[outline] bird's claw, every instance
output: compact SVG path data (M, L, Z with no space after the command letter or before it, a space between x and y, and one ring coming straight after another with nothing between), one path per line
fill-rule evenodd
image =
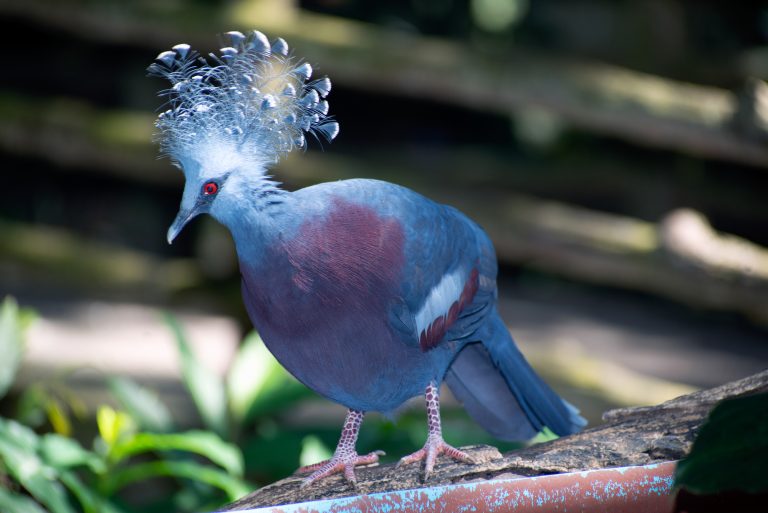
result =
M472 464L476 463L474 459L466 453L455 448L444 441L441 436L430 436L422 449L415 452L400 459L397 465L399 467L423 460L425 461L424 482L428 480L433 470L439 454L444 454L455 460Z
M385 451L377 450L365 455L361 456L354 452L348 455L339 456L335 455L330 459L314 464L302 467L296 471L300 473L313 472L301 482L301 488L304 488L321 479L337 473L343 473L347 481L354 486L356 485L356 478L354 470L356 466L370 465L378 462L380 456L385 456Z

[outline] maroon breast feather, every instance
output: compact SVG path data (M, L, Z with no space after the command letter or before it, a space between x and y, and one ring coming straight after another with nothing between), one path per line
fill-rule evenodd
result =
M370 207L350 202L341 198L334 198L332 206L325 218L307 221L300 228L297 236L286 244L286 252L294 272L292 279L295 286L303 292L324 295L342 291L346 293L366 295L367 291L376 290L385 291L396 287L403 264L403 247L404 235L402 227L396 219L383 217Z

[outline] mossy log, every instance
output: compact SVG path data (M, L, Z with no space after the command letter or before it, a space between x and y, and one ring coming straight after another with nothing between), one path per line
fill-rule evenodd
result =
M354 488L340 475L333 476L305 488L300 488L302 476L293 476L260 489L226 508L232 511L316 500L448 484L510 475L529 476L652 463L679 459L687 454L700 427L715 404L724 399L768 390L768 370L759 374L715 388L679 397L656 406L613 410L604 415L604 424L586 430L581 433L504 454L488 446L464 447L479 463L472 465L457 463L441 457L434 472L426 485L421 478L421 469L419 465L399 467L389 464L360 468L356 472L358 483Z
M67 286L89 292L116 296L127 293L149 300L170 297L174 292L200 285L203 279L198 267L192 259L163 259L145 252L127 249L116 245L89 240L60 228L36 226L9 222L0 220L0 272L6 285L24 282L29 286L44 288L54 284Z
M202 48L212 48L216 41L211 31L212 21L235 28L257 27L266 32L288 38L300 54L344 85L372 91L423 98L504 115L528 113L536 108L579 129L620 138L642 145L675 150L684 153L763 167L768 166L768 149L751 130L741 130L735 120L744 118L744 103L731 91L683 83L607 65L563 59L518 48L495 52L491 49L476 49L446 40L426 37L294 8L285 2L236 2L230 8L213 7L208 11L201 7L173 15L169 10L148 11L124 6L117 15L86 3L62 5L43 1L8 0L0 3L0 13L19 17L106 45L129 45L159 51L183 40ZM160 19L184 20L184 27Z

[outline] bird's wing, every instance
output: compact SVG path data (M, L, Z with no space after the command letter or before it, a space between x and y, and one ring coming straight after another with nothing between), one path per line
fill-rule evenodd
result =
M472 335L496 299L496 261L493 248L487 236L477 225L453 208L436 205L434 209L424 209L407 234L406 252L407 256L403 277L402 296L396 299L390 311L390 323L403 337L406 343L418 344L422 351L429 351L445 340L460 340Z

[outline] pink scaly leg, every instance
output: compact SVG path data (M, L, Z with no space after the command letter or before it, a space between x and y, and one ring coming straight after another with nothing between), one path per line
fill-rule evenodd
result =
M439 390L435 382L431 382L428 386L425 393L428 418L429 433L426 443L422 449L402 458L398 465L408 464L425 459L425 467L424 482L428 479L433 469L439 454L444 454L456 460L468 463L475 463L473 459L465 453L449 445L444 441L442 436L440 415L439 408Z
M350 409L347 414L337 447L331 459L297 469L297 473L313 472L302 481L301 487L307 486L318 480L336 473L343 472L346 479L352 484L356 484L356 479L354 471L354 467L358 465L368 465L378 462L379 456L386 454L382 451L375 451L363 456L357 454L355 446L361 424L364 416L363 412Z

